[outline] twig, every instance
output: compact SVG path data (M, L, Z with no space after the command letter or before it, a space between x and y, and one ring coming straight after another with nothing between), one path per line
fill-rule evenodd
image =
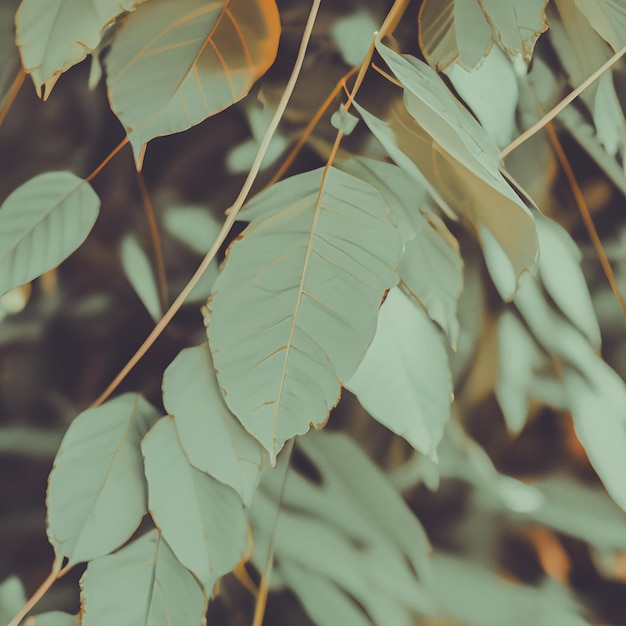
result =
M0 107L0 125L1 127L7 115L25 80L26 73L23 67L21 66L4 99Z

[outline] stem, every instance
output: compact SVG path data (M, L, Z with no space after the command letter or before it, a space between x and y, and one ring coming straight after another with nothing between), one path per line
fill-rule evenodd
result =
M89 182L95 178L110 161L129 141L128 137L125 137L118 145L117 147L113 149L111 153L102 161L90 175L85 178L85 182Z
M10 87L0 108L0 127L5 119L22 86L25 79L26 73L22 66L19 71Z
M7 626L18 626L23 619L33 608L37 603L50 588L57 579L61 570L63 558L62 556L57 556L54 562L50 573L40 586L13 619L9 623Z
M181 307L189 294L193 289L209 266L231 229L254 183L269 145L287 106L302 68L306 51L321 0L314 0L313 5L305 29L296 61L290 77L276 110L262 140L249 173L237 198L231 207L226 211L227 216L221 229L212 245L190 280L140 347L97 400L93 403L92 408L98 406L107 399L150 348Z
M538 121L502 150L500 156L503 160L514 150L546 126L550 122L565 108L626 53L626 46L618 51L580 85L576 88Z

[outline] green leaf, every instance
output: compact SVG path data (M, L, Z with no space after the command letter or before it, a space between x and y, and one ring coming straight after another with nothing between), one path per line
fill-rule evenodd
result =
M246 95L253 84L273 62L277 51L280 28L278 12L273 0L215 0L211 2L204 0L150 0L124 19L106 60L107 80L112 107L127 130L140 169L147 142L156 137L185 130L226 108Z
M73 421L63 440L50 475L47 498L48 509L47 528L48 536L57 553L67 557L70 564L86 561L107 554L124 543L137 527L147 510L147 496L143 472L143 464L139 443L159 415L154 408L137 394L124 394L96 408L84 411Z
M176 428L183 450L193 466L236 490L246 505L250 504L259 479L259 474L263 461L263 451L256 441L243 429L226 405L219 388L208 345L204 344L181 351L165 372L163 383L163 402L166 409L175 418Z
M418 24L420 45L429 64L439 71L444 71L455 61L467 70L476 69L495 41L510 57L521 56L526 63L530 62L536 40L549 27L544 14L548 0L453 0L424 0L420 9Z
M349 159L341 165L342 169L374 185L384 197L392 212L392 218L405 242L398 269L403 284L424 307L432 319L442 326L454 347L458 339L459 325L457 318L457 306L463 285L463 262L460 255L458 243L440 218L430 210L430 203L423 188L417 184L405 171L394 165L364 158Z
M158 322L163 315L157 283L149 259L135 237L129 234L122 241L120 247L120 255L123 269L135 292L154 321Z
M97 219L100 206L99 198L87 182L68 172L50 172L35 177L13 191L0 207L0 295L12 288L28 282L61 263L83 243Z
M403 244L387 216L384 200L372 186L336 169L330 169L324 182L320 169L275 185L256 199L254 209L262 214L268 206L272 211L267 217L254 221L231 247L225 267L217 280L209 304L211 311L208 335L215 365L226 402L243 425L269 451L272 464L285 442L293 436L307 432L311 425L321 428L340 396L340 380L347 380L355 371L375 333L377 315L383 293L397 282L394 270ZM316 191L321 184L320 200Z
M376 334L363 360L354 374L344 385L353 392L370 415L397 434L402 436L421 453L433 456L442 437L445 425L450 416L450 405L452 397L452 383L447 354L443 341L436 328L420 307L412 302L400 289L394 288L389 292L379 314Z
M206 610L207 599L198 583L190 572L180 564L158 530L153 530L113 554L90 562L81 580L81 626L109 626L116 624L127 626L165 626L202 624Z
M30 617L24 626L77 626L78 622L78 616L59 611L52 611Z
M25 593L21 580L15 576L11 576L0 583L0 624L8 624L26 603L27 599Z
M616 52L626 45L626 6L622 0L574 0L577 7L583 14L597 33L606 41L607 41Z
M233 490L191 466L180 446L172 417L164 417L155 425L142 442L149 496L149 508L156 525L180 562L191 571L202 583L207 594L211 594L214 584L220 576L230 571L242 558L246 549L246 520L240 498Z
M86 2L79 0L23 0L16 15L16 40L19 47L24 67L27 73L31 74L37 93L42 97L42 86L45 90L44 99L49 96L53 87L63 72L81 61L97 47L107 26L124 11L131 11L144 0L94 0Z

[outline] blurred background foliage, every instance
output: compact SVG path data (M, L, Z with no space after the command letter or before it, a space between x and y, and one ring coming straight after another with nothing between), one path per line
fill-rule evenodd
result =
M420 620L423 624L581 624L626 624L626 515L608 498L574 433L570 415L543 402L551 373L539 369L527 381L528 341L515 341L516 328L502 332L504 306L490 281L476 240L457 225L451 225L465 263L465 283L458 310L461 334L452 362L455 390L453 418L439 452L439 468L371 419L348 391L331 417L328 429L347 432L389 476L424 526L436 553L434 570L449 617ZM128 146L92 182L104 208L87 242L60 267L2 297L0 332L0 582L0 616L8 618L18 607L8 607L18 576L29 595L48 573L53 554L45 535L45 493L47 477L63 434L75 415L89 406L143 341L162 309L151 287L141 299L142 286L154 280L154 247L142 184L147 191L157 219L170 302L185 284L216 233L223 213L240 188L267 120L289 76L309 7L300 0L279 0L282 33L277 61L245 100L186 132L151 142L142 173L138 175ZM0 130L0 199L40 172L65 169L87 177L124 137L124 131L108 106L102 80L91 87L89 60L66 72L46 103L38 99L29 81L23 86ZM626 292L626 239L623 119L596 109L608 103L589 95L570 106L554 124L585 198L622 292ZM385 0L323 2L303 73L254 189L259 190L270 180L310 120L340 79L362 59L371 35L390 7ZM563 172L545 131L515 150L506 165L544 213L564 227L578 244L602 335L602 356L623 378L626 374L626 336L622 312L608 285ZM496 47L473 75L456 66L448 70L447 83L465 101L502 148L528 125L535 107L503 54ZM566 33L550 2L550 30L538 39L529 79L546 110L611 55L609 48L593 32L585 34L594 55L569 55ZM217 271L216 266L146 356L122 384L119 391L138 390L160 408L162 372L182 348L204 342L205 331L199 310ZM255 599L230 575L209 610L209 624L249 624ZM5 95L20 66L12 29L17 0L0 0L0 98ZM336 132L329 120L338 103L325 112L288 172L303 172L324 164ZM504 363L531 398L515 433L497 398L498 378ZM292 592L279 590L270 596L266 624L311 624L311 613ZM54 586L37 609L77 612L79 567ZM422 57L416 27L420 1L413 2L395 33L400 50ZM384 110L390 98L386 80L370 71L358 99L368 110ZM363 154L383 158L385 154L362 125L342 143L342 156ZM613 72L618 113L626 95L624 66L618 63ZM316 469L303 458L299 470L305 480L314 480Z

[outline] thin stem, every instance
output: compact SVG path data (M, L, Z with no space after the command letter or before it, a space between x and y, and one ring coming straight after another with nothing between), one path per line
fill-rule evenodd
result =
M26 75L25 69L21 66L0 107L0 127L1 127L8 113L24 82Z
M99 398L93 403L92 407L98 406L107 399L150 348L181 307L188 296L209 266L231 229L255 181L272 138L284 113L302 68L306 52L321 0L314 0L301 42L300 47L293 70L276 110L262 140L249 173L236 200L227 211L227 216L221 229L212 245L190 280L140 347Z
M157 280L159 288L162 310L166 309L168 304L169 298L166 274L160 235L156 219L152 202L145 183L145 180L141 171L137 171L137 179L148 224L152 243L156 267Z
M626 322L626 304L617 284L614 274L599 236L583 194L573 171L552 124L548 123L546 128L558 159L567 178L580 213L590 238L593 244L600 261L602 267L612 290L619 302L623 312Z
M626 46L618 51L580 85L576 88L538 121L502 150L500 156L503 160L514 150L541 130L549 123L565 108L626 53Z
M56 556L50 573L40 586L22 608L10 622L7 626L18 626L23 619L34 607L37 603L50 588L58 578L61 571L63 557Z
M129 141L128 137L125 137L100 164L96 168L85 180L89 182L95 178L104 168L110 161Z

